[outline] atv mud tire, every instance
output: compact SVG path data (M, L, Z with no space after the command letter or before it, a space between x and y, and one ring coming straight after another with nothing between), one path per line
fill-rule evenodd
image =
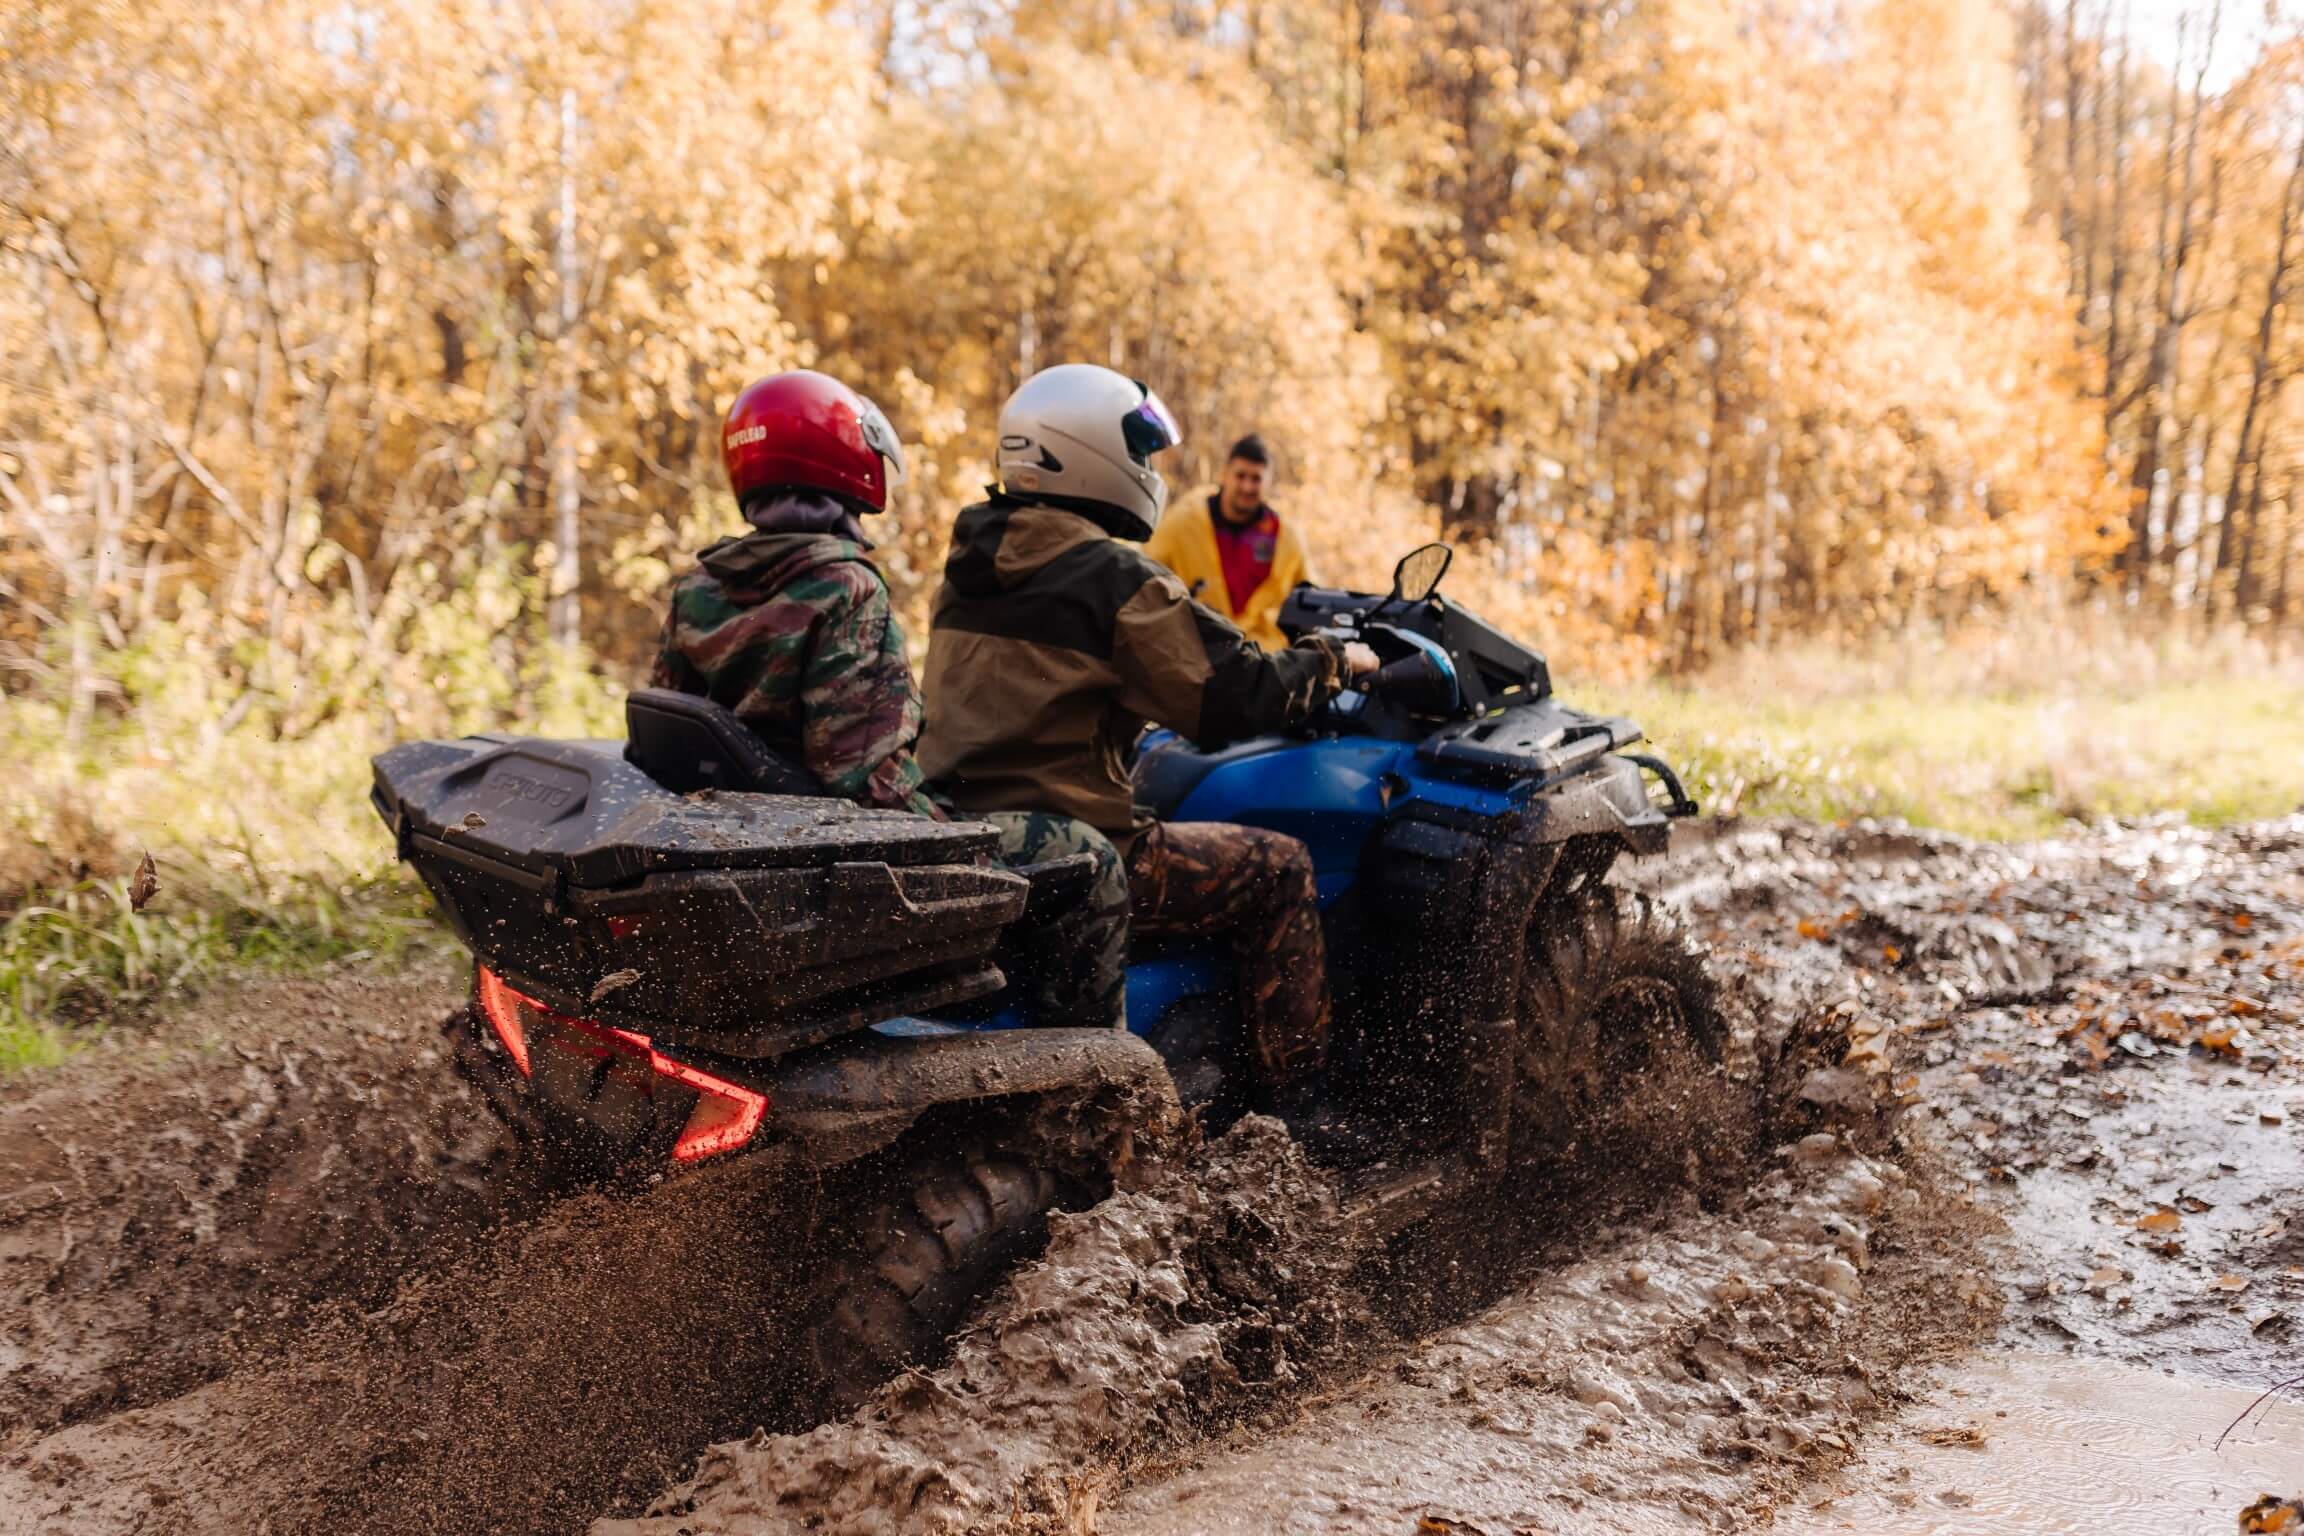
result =
M469 1005L450 1014L441 1024L442 1037L457 1071L481 1098L505 1130L510 1155L507 1161L511 1177L547 1193L567 1192L601 1183L615 1172L614 1162L579 1125L559 1123L529 1094L502 1044Z
M1519 1054L1512 1137L1518 1159L1543 1164L1612 1162L1620 1167L1677 1163L1701 1146L1720 1089L1727 1032L1714 980L1705 972L1700 947L1655 903L1596 882L1583 882L1538 904L1528 935L1520 987Z
M828 1296L811 1340L822 1386L837 1407L851 1407L900 1370L938 1357L969 1309L1008 1267L1045 1241L1046 1218L1058 1198L1055 1174L1009 1153L928 1157L898 1174L857 1225L855 1244L827 1276Z

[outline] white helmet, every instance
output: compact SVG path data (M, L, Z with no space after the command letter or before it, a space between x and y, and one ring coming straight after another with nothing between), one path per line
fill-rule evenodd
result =
M1163 403L1146 386L1112 370L1094 365L1070 364L1048 368L1025 381L1000 411L997 471L1002 491L1015 498L1065 507L1088 515L1117 537L1141 540L1150 536L1167 501L1167 485L1149 462L1151 455L1181 443L1180 431Z

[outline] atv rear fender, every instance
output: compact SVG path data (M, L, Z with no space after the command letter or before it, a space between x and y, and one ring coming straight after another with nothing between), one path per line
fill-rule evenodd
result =
M848 1162L891 1144L931 1111L999 1101L1040 1120L1043 1137L1073 1142L1072 1152L1116 1175L1180 1124L1180 1109L1169 1073L1155 1051L1139 1037L1120 1030L1050 1028L968 1032L944 1036L891 1038L870 1032L781 1059L756 1079L771 1099L769 1127L819 1167Z

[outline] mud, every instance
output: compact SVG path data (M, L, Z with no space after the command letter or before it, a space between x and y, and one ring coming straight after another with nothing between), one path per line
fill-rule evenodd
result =
M1742 829L1678 861L1658 884L1691 903L1723 949L1756 975L1792 975L1836 989L1869 1053L1899 1062L1897 1089L1913 1105L1906 1134L1932 1147L2011 1228L1994 1261L2011 1300L2015 1342L2258 1382L2277 1364L2289 1314L2303 1314L2304 1139L2304 819L2212 836L2173 826L2005 850L1901 835L1893 859L1868 867L1862 829L1846 835L1849 857L1828 857L1833 840L1807 829ZM1754 902L1716 872L1772 867L1798 873Z
M1232 1129L1191 1169L1057 1222L1048 1252L1001 1289L940 1371L907 1374L851 1419L794 1436L759 1436L707 1452L694 1478L662 1499L643 1520L601 1522L595 1536L670 1536L689 1531L864 1533L1093 1529L1097 1506L1123 1464L1282 1394L1343 1351L1365 1322L1349 1281L1354 1257L1342 1240L1331 1195L1275 1121L1252 1116Z
M806 1260L805 1221L756 1182L691 1178L644 1202L590 1195L563 1202L546 1219L502 1228L463 1258L412 1284L385 1309L313 1328L294 1357L249 1369L170 1400L51 1433L0 1466L0 1524L12 1530L520 1532L575 1529L601 1510L663 1487L702 1443L772 1415L790 1351L781 1308Z
M2304 1411L2265 1402L2249 1390L2102 1362L2025 1353L1990 1357L1951 1372L1942 1386L1867 1447L1863 1457L1805 1490L1775 1526L1787 1536L1859 1532L1872 1536L1943 1536L1981 1530L2084 1536L2162 1536L2178 1532L2230 1532L2259 1489L2295 1488L2304 1475Z
M1098 1529L1109 1532L1729 1529L1814 1462L1840 1456L1912 1358L1961 1344L1992 1319L1998 1303L1986 1288L1961 1285L1963 1220L1891 1165L1850 1153L1827 1132L1792 1146L1778 1169L1724 1213L1684 1212L1661 1231L1622 1235L1468 1322L1397 1355L1380 1374L1333 1395L1276 1437L1240 1438L1125 1495Z
M434 1027L459 984L437 963L401 980L361 974L248 988L190 1010L155 1037L126 1026L65 1067L4 1085L0 1105L0 1447L36 1432L165 1398L277 1349L331 1307L374 1308L413 1265L439 1257L525 1202L503 1173L494 1123L444 1071Z
M1379 1254L1348 1251L1327 1190L1268 1123L1249 1121L1176 1176L1059 1221L1048 1253L993 1296L944 1367L902 1379L849 1419L814 1426L791 1384L785 1321L820 1215L810 1181L683 1179L638 1196L560 1201L499 1193L491 1128L427 1054L448 977L262 990L204 1012L157 1042L0 1087L1 1530L576 1530L654 1536L680 1531L1654 1530L1787 1528L1966 1529L1915 1460L1952 1392L1989 1390L2013 1417L2060 1390L2023 1364L1989 1387L1955 1357L1982 1338L2095 1370L2191 1372L2170 1394L2256 1392L2291 1374L2303 1305L2304 820L2216 834L2153 826L2003 848L1873 826L1707 825L1631 879L1691 915L1736 988L1739 1043L1705 1113L1750 1118L1627 1186L1547 1172L1491 1225L1421 1232ZM2198 1507L2228 1530L2255 1464L2219 1465ZM2013 1506L2003 1530L2126 1529L2112 1511L2095 1526ZM2022 1463L1968 1462L1977 1499Z

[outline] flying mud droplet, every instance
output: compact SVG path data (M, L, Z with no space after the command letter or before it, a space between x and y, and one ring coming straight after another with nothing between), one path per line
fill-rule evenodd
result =
M461 819L461 824L464 828L475 830L486 826L486 820L479 812L469 812Z
M128 898L132 912L141 912L158 893L159 887L155 862L149 852L144 851L128 887Z
M588 995L588 1001L598 1003L608 996L639 981L642 975L638 970L629 968L607 974L595 984Z

